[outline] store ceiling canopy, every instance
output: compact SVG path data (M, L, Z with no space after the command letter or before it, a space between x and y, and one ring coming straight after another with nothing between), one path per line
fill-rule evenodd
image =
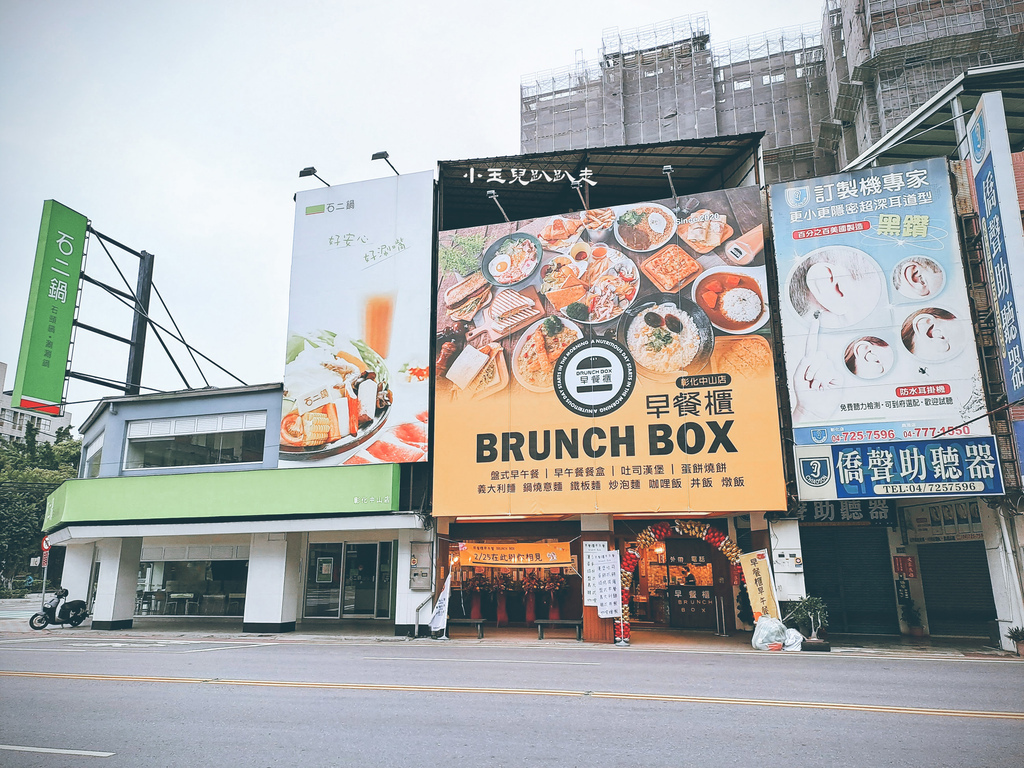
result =
M495 190L501 206L513 221L582 209L579 196L565 176L559 181L547 181L544 176L525 184L512 180L511 169L523 169L528 180L534 170L551 177L556 170L579 179L581 170L588 169L595 184L588 186L590 208L596 208L671 197L671 191L662 167L671 165L677 195L682 196L754 182L757 155L763 132L654 144L597 148L439 162L440 231L503 222L501 211L487 193ZM487 182L489 169L501 169L504 183Z
M845 167L846 171L857 170L877 165L881 166L909 162L917 159L946 156L956 160L959 139L956 134L955 122L956 109L961 109L966 122L984 93L1002 91L1011 147L1014 152L1024 150L1024 61L1008 64L967 70L952 81L879 141Z

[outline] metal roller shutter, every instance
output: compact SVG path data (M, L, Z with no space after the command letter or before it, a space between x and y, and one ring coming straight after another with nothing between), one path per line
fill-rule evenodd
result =
M989 637L988 623L997 618L984 543L983 541L921 544L917 546L930 635L938 635Z
M854 526L800 526L805 583L807 594L823 598L828 608L829 631L835 633L883 634L899 634L898 612L886 529L882 527Z

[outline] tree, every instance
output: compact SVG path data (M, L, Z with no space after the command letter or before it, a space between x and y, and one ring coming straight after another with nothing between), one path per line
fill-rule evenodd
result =
M36 443L36 430L26 429L26 442L0 441L0 576L9 589L15 576L28 565L28 559L38 554L47 497L66 480L77 476L81 442L71 438L70 429L58 430L57 444Z

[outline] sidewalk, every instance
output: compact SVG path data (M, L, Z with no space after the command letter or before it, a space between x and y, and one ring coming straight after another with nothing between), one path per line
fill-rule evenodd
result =
M306 620L299 623L294 633L243 633L241 618L193 617L136 617L132 629L92 632L89 619L80 628L52 627L36 632L28 627L28 618L41 607L38 596L20 600L0 600L0 639L10 640L23 636L77 636L121 638L174 638L265 641L268 637L283 643L394 642L436 643L425 637L417 640L393 634L393 625L386 622L361 621ZM1015 654L988 646L984 638L940 638L834 634L829 636L833 655L877 657L907 656L950 660L972 658L1017 659ZM719 637L710 632L689 632L641 627L633 624L630 648L668 652L738 653L765 653L751 648L751 632L737 632L727 637ZM497 627L485 625L484 638L478 640L473 627L451 627L448 641L466 645L508 645L546 647L567 644L576 647L602 647L595 644L576 642L574 629L546 629L544 641L538 641L536 629L521 627Z

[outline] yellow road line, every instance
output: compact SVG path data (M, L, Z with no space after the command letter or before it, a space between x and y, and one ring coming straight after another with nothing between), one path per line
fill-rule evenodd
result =
M815 709L878 713L882 714L1017 720L1024 721L1024 712L943 709L829 702L797 701L661 694L516 688L501 688L454 686L285 681L116 675L36 672L0 670L0 677L13 677L118 682L194 684L259 687L381 691L546 696L579 698L589 696L593 698L677 703Z

